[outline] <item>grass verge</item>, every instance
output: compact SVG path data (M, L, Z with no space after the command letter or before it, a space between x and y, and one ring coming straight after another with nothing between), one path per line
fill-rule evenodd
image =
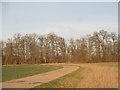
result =
M24 77L31 76L33 75L42 73L54 70L62 68L62 66L58 66L48 65L16 65L14 66L2 66L2 81L13 80L11 79L16 79Z
M30 89L39 88L75 88L78 83L79 81L80 83L80 80L84 77L81 75L81 71L85 69L86 68L81 68L81 66L78 70L64 76L60 78L54 80L47 83L45 83L41 85L37 86L33 88Z

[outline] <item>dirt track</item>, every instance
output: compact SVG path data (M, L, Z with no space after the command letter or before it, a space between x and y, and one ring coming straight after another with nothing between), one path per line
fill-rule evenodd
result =
M77 66L80 66L84 68L86 68L86 69L82 71L81 75L85 77L78 83L76 88L118 88L118 67L102 66L93 65L87 64L59 64L64 66L64 68L57 70L53 70L55 71L48 72L41 74L36 75L23 78L14 80L10 80L10 81L3 82L3 88L31 88L40 84L40 83L35 84L33 83L38 82L45 83L51 81L57 78L61 77L78 69L79 67Z
M6 81L2 83L2 87L5 88L31 88L35 86L39 85L43 83L49 82L50 81L63 76L76 70L80 67L77 66L65 65L66 66L62 65L65 66L61 69L56 70L40 74L38 74L36 75L23 78L14 80Z

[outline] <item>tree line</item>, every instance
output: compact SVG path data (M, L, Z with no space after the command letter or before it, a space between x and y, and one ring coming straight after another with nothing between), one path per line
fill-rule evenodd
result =
M63 63L72 62L76 63L80 62L84 63L101 62L114 62L118 61L118 37L116 33L112 32L110 33L106 31L102 30L98 31L100 32L94 32L93 35L87 35L78 39L71 39L66 42L66 40L64 38L57 35L53 33L50 33L46 35L31 34L27 34L23 36L19 33L16 34L12 37L14 38L10 38L6 41L0 41L2 59L2 63L3 65L12 64L30 64L49 63Z

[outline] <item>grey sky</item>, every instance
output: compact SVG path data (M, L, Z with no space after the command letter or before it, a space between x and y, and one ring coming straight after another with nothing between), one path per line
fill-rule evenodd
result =
M13 36L16 33L26 34L30 33L43 34L47 34L51 32L55 32L58 35L63 37L67 39L72 38L79 38L87 34L90 34L94 32L94 31L98 31L102 29L106 30L110 32L116 32L117 34L118 28L117 24L118 18L118 3L113 2L109 2L105 3L105 2L102 3L98 2L98 3L92 2L88 2L82 3L83 2L76 3L71 2L57 3L50 2L52 3L32 2L25 2L11 3L7 3L7 2L2 4L2 10L3 20L2 24L3 28L3 39L7 40L6 39Z

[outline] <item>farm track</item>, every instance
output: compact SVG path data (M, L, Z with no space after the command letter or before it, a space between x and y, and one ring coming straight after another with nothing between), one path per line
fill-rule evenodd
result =
M6 81L2 83L3 88L30 88L34 87L43 83L47 83L48 82L56 79L72 72L80 68L79 67L79 66L87 69L84 69L86 70L81 71L81 76L83 76L83 79L77 84L76 88L118 88L118 67L108 66L104 66L89 64L50 64L53 65L59 65L64 66L64 68L48 72L40 74L38 74L36 75L23 78L14 80Z
M40 74L39 74L32 76L22 78L8 81L3 82L2 84L2 88L31 88L41 84L44 83L48 82L63 76L72 72L80 68L77 66L66 65L62 64L63 66L63 68L61 69L56 70Z

